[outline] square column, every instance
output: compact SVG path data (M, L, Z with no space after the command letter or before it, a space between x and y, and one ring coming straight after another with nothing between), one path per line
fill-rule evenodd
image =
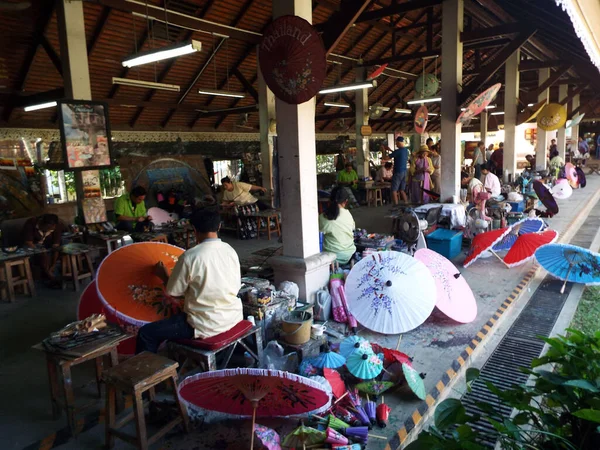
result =
M262 168L262 186L267 189L269 193L273 193L273 138L276 134L276 129L272 129L272 123L275 123L276 118L275 101L275 97L273 93L266 84L259 66L257 65L258 82L259 112L261 160Z
M460 39L460 34L463 30L464 12L464 0L447 0L442 3L442 52L443 56L441 94L442 99L441 106L441 135L443 135L441 153L441 202L449 201L454 195L458 196L460 187L461 150L460 139L461 125L456 124L458 113L458 86L462 84L463 50L463 45Z
M559 153L559 155L564 161L566 152L566 129L562 126L557 132L557 146ZM567 98L568 94L568 84L560 84L559 87L559 102L561 102Z
M369 146L369 139L361 134L361 127L369 125L369 114L368 89L355 90L355 118L356 140L356 163L359 180L370 175L370 168L369 163L370 159ZM362 81L366 79L366 68L358 68L356 81Z
M579 125L575 125L577 126L571 127L571 141L574 145L578 145L579 131ZM574 96L572 102L572 107L571 111L574 111L579 108L580 104L580 95L578 94L578 95ZM570 118L569 115L568 118Z
M286 280L293 281L300 286L300 299L313 302L315 292L328 284L329 274L329 264L335 259L335 255L328 253L320 253L319 240L318 208L316 166L315 116L315 98L299 105L291 105L279 99L275 99L276 111L279 120L277 126L278 173L280 189L283 245L283 256L272 258L276 283ZM296 15L312 23L312 0L279 0L273 3L273 18L285 15Z
M516 155L517 143L516 128L519 91L519 73L520 51L516 50L508 59L505 64L505 86L504 127L505 135L503 159L504 180L508 181L509 175L513 181L516 173L517 161Z
M536 170L546 170L547 166L547 155L548 139L549 133L546 131L538 127L537 132L536 157ZM538 73L538 80L540 86L550 77L550 68L540 69ZM549 103L549 88L540 93L538 97L538 101L546 100Z
M487 149L487 143L486 143L488 128L488 113L485 109L480 115L480 129L481 139L479 140L483 141Z

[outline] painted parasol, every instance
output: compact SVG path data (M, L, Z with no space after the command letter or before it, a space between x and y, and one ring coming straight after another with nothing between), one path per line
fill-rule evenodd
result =
M295 429L289 434L286 437L283 442L283 446L290 448L305 449L307 445L311 446L315 444L319 444L324 442L326 438L325 432L301 424L300 426Z
M517 241L515 243L505 256L504 261L507 266L512 268L523 264L533 258L537 249L544 245L554 242L558 237L558 232L551 230L547 230L542 232L525 234L518 237Z
M600 254L591 251L574 245L554 243L542 246L536 251L535 256L539 264L556 278L565 281L560 292L564 293L565 286L567 281L589 285L600 285Z
M530 107L527 107L523 112L518 114L517 125L528 122L536 118L543 108L547 103L547 100L544 99Z
M263 369L237 368L196 374L184 379L178 387L179 396L187 404L212 411L241 416L252 416L252 431L254 427L256 417L284 417L311 413L316 414L329 409L331 396L320 384L309 379L287 372ZM251 447L253 449L254 433L252 433Z
M261 442L264 447L268 450L281 450L280 435L272 429L255 423L254 431L255 435Z
M331 351L327 344L325 350L317 356L312 359L312 365L317 368L321 369L325 368L336 369L343 366L346 362L346 358L340 354Z
M94 279L85 289L80 298L77 310L77 316L78 320L83 320L91 315L101 313L106 315L107 322L119 325L128 333L136 336L139 329L139 327L128 324L120 320L116 315L103 305L98 295L97 290L96 282ZM135 336L119 343L117 348L119 355L130 356L135 355L136 342Z
M355 336L349 336L342 341L340 345L340 353L346 358L356 351L366 352L373 351L369 342L365 339L361 337Z
M462 323L468 323L474 320L477 315L477 304L473 293L467 282L453 263L438 253L428 249L420 249L415 253L414 257L426 265L430 271L435 281L437 289L437 296L436 307L447 316L456 321Z
M168 317L177 309L177 301L165 295L162 282L153 272L156 263L160 261L166 266L168 270L172 270L184 250L178 247L163 243L148 242L127 245L118 249L107 256L100 265L97 272L97 286L100 299L107 308L121 319L131 324L139 326Z
M566 121L565 128L569 128L574 127L580 124L585 115L585 113L580 113L582 114L577 114L571 119Z
M381 394L394 386L394 382L385 381L381 381L376 380L370 381L360 383L355 386L360 392L377 396Z
M403 364L402 367L404 375L409 387L418 398L425 401L426 396L426 392L424 383L422 378L420 374L413 368L407 364Z
M382 372L383 368L383 354L365 353L355 352L349 356L346 362L346 367L351 374L357 378L364 380L369 380L374 378Z
M505 251L510 249L514 244L520 235L539 232L546 228L546 224L543 219L535 217L527 217L518 221L509 227L510 232L504 236L500 242L493 247L493 251Z
M563 127L566 121L566 109L562 105L555 103L551 103L544 106L540 112L537 117L537 124L540 129L547 131L553 131Z
M276 19L265 29L259 48L259 62L261 71L267 84L276 97L290 104L301 104L313 98L319 91L326 76L327 65L325 48L319 33L309 22L298 16L286 15ZM287 31L293 29L293 34Z
M501 87L501 83L497 83L489 88L474 99L459 116L457 119L456 124L467 125L470 123L471 119L475 117L479 114L493 101Z
M421 106L417 111L415 115L414 121L414 125L415 131L419 134L423 134L427 126L428 120L428 110L425 105L421 105Z
M543 183L538 180L533 180L533 188L538 198L546 208L547 211L550 216L556 215L559 211L556 201L550 192L544 185Z
M356 317L357 321L370 330L384 334L398 334L414 329L425 321L435 306L436 296L436 290L434 280L426 266L419 261L403 253L391 252L375 252L362 259L351 270L346 281L348 306L350 312Z
M567 179L559 179L555 184L550 190L550 191L554 198L562 200L567 199L573 194L573 190Z
M476 261L486 252L490 251L500 259L496 254L493 249L510 231L510 228L504 228L495 230L478 234L473 238L469 252L463 264L464 268L468 267Z
M345 384L341 377L340 373L336 369L323 368L323 374L331 386L333 395L338 399L342 397L347 391Z
M385 362L389 363L398 362L402 364L407 363L412 365L412 358L406 354L397 350L382 347L378 347L376 350L374 346L374 350L378 353L383 353Z
M577 166L575 169L576 171L579 183L579 185L581 188L585 188L587 183L585 174L584 173L582 169L582 168Z
M571 163L566 163L565 166L565 174L566 178L573 189L577 189L579 186L579 182L578 173L575 166Z
M368 80L372 80L377 78L383 74L388 65L387 63L381 65L376 69L368 76Z
M156 207L152 207L148 209L148 215L152 217L152 223L155 225L162 225L167 224L172 221L177 219L177 217L174 218L169 212L163 209Z

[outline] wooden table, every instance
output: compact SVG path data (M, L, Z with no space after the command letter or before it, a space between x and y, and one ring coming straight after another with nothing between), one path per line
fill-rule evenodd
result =
M195 237L195 229L191 224L186 226L167 226L159 227L153 232L157 233L161 233L165 234L173 239L173 241L176 241L176 236L179 235L183 236L184 242L183 246L186 250L190 248L195 241L193 238Z
M94 240L102 242L106 246L108 254L117 249L119 244L124 247L125 243L124 238L129 234L126 232L120 231L116 231L110 234L100 233L88 233L87 239L88 243L93 243Z
M162 232L149 232L137 233L135 232L130 234L130 235L134 242L159 242L168 243L168 238L166 234Z
M24 292L32 297L36 295L30 262L30 257L47 252L47 248L37 247L32 249L28 248L20 248L11 254L0 250L0 295L3 300L8 298L10 302L14 302L15 298L15 288L22 285ZM18 271L18 275L14 277L13 269L15 266Z
M103 367L103 357L109 361L110 367L114 367L118 365L117 345L132 336L122 332L120 336L101 341L94 345L90 344L72 349L69 355L48 349L43 343L36 344L33 348L44 352L46 356L46 361L49 380L53 418L57 420L63 407L67 414L68 424L73 435L77 434L75 401L71 369L74 366L91 360L95 360L98 395L101 398L101 387ZM59 381L59 375L62 380L62 390L65 399L60 398L61 391Z

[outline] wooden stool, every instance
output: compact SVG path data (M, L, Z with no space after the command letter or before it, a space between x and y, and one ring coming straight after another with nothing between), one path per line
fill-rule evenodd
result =
M273 219L275 224L275 229L272 231L276 232L278 237L282 236L281 235L281 231L278 211L264 211L253 214L253 216L257 218L257 239L261 238L260 237L261 229L261 223L263 219L266 220L266 231L268 236L268 240L271 240L271 219Z
M10 303L15 301L15 289L18 287L22 287L23 293L32 297L36 295L35 288L30 266L29 257L19 257L21 258L10 259L3 262L5 278L6 288ZM17 274L15 275L13 268L17 267ZM1 288L4 292L4 287Z
M379 202L379 205L383 205L383 201L381 188L371 187L366 189L367 193L367 205L377 207Z
M95 275L93 264L89 255L89 250L80 250L76 252L62 252L62 289L65 289L69 281L73 281L74 290L78 292L80 281L87 278L93 279Z
M589 170L588 174L590 175L595 173L600 175L600 164L594 163L592 164L587 164L586 166Z
M261 329L252 325L252 323L246 320L242 320L231 329L225 332L207 339L184 339L168 342L169 355L172 357L182 356L184 361L180 370L180 374L184 373L186 366L190 363L195 363L203 368L204 371L210 371L217 370L216 355L221 352L226 351L225 357L218 369L223 369L227 367L237 345L240 344L255 360L259 368L262 364L263 356L263 349ZM248 346L244 340L253 336L254 334L256 345L256 353Z
M179 424L183 423L185 431L189 433L189 425L187 411L184 405L180 402L177 392L177 363L166 358L149 352L144 352L102 373L106 386L106 417L105 436L107 448L113 448L115 436L134 445L140 450L145 450ZM155 399L155 386L162 382L167 382L173 390L175 400L179 410L179 416L163 426L152 436L148 438L145 421L144 408L150 403L143 401L142 396L144 392L149 391L150 402ZM133 410L116 420L116 396L117 390L133 395ZM118 430L135 418L136 437Z
M161 235L158 235L149 240L149 242L158 242L167 243L168 245L168 240L167 235L163 234L159 234Z

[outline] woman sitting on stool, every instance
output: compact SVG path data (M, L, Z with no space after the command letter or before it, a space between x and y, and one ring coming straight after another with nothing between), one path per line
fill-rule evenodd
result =
M354 235L355 223L351 214L346 208L349 198L347 190L342 187L335 187L331 193L330 201L324 213L319 216L319 223L320 231L324 233L323 246L324 251L335 253L337 262L341 264L346 264L350 261L356 250L354 243Z

